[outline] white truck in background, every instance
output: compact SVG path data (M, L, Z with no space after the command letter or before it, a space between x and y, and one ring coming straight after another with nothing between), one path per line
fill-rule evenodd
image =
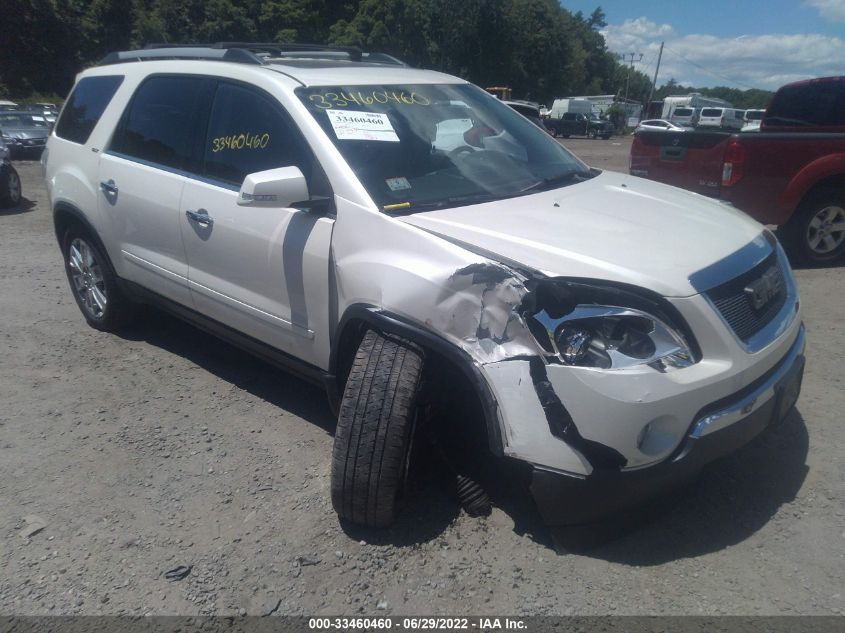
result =
M593 103L587 99L565 98L554 100L550 113L550 118L557 119L561 119L565 113L572 113L583 114L588 117L592 113Z
M731 103L719 98L705 96L698 93L692 93L685 95L676 95L666 97L663 102L662 118L678 125L694 127L697 123L700 112L702 108L708 107L731 108Z

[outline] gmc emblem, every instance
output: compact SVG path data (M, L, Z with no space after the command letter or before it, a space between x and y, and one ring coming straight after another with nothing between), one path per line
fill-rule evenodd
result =
M744 290L747 297L754 310L759 310L766 306L770 301L778 295L781 290L782 284L782 277L776 265L772 266L759 278L748 285Z

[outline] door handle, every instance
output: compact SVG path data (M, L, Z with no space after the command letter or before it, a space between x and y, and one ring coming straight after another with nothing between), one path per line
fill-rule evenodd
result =
M214 221L212 217L210 217L205 209L200 209L196 211L192 210L186 210L185 215L191 220L196 222L204 228L210 227Z
M110 180L104 182L100 182L100 187L103 192L110 195L117 195L118 189L113 179L108 179Z

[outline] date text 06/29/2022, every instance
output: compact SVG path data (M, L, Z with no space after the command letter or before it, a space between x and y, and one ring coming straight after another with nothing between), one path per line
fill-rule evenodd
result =
M371 630L431 630L442 631L463 630L491 631L496 630L526 630L526 624L522 619L503 617L363 617L309 618L308 625L309 630Z

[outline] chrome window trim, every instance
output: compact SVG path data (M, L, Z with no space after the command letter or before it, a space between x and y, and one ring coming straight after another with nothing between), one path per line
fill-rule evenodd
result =
M749 270L764 260L777 248L776 238L768 231L764 231L746 245L733 253L701 270L694 273L688 278L691 285L697 292L703 293L735 278L740 274Z

